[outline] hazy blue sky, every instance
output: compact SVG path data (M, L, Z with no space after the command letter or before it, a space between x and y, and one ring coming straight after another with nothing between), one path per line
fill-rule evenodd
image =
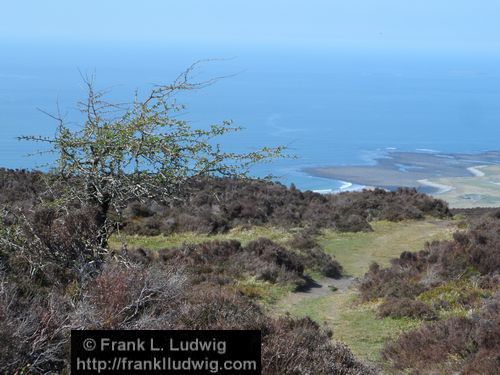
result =
M144 43L197 41L210 44L223 43L331 46L347 46L355 48L400 48L474 50L483 50L495 53L500 47L500 1L496 0L316 0L254 0L248 1L226 0L78 0L17 0L13 1L2 1L0 15L0 39L14 41L23 40L131 42L139 41Z

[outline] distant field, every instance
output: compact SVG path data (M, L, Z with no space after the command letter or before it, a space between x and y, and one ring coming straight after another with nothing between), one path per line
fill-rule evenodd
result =
M484 173L484 176L459 177L434 178L429 179L431 182L449 186L452 189L442 194L436 194L435 197L443 199L449 203L450 207L457 208L490 207L500 207L500 166L496 165L492 166L486 166L476 167L476 169Z

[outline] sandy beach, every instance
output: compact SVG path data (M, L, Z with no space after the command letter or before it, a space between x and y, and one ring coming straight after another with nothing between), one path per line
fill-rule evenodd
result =
M453 186L441 184L429 181L428 179L422 179L417 181L419 182L419 183L425 186L431 187L437 189L437 191L433 193L436 195L447 193L455 188Z

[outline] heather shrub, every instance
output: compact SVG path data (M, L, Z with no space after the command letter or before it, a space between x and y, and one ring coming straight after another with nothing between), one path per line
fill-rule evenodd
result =
M327 277L336 278L340 278L342 274L342 266L331 256L324 252L313 236L319 233L318 231L312 228L307 228L295 234L288 244L291 248L295 249L300 257L302 262L306 268L318 272Z
M249 299L226 288L205 284L199 284L186 294L186 300L188 301L183 304L177 321L176 327L186 329L261 329L265 322L265 318L259 306Z
M467 232L459 232L454 235L453 241L437 241L427 244L424 250L417 252L403 252L398 259L393 259L389 268L382 269L377 265L373 265L365 275L359 288L365 300L383 297L402 297L413 298L425 291L434 288L438 291L442 288L447 288L453 284L439 287L441 284L451 280L465 280L463 285L470 283L466 280L475 279L490 289L494 289L498 279L496 275L500 266L500 219L489 215L477 220ZM463 288L452 301L442 300L448 303L457 303L461 305L469 305L482 296L482 292L476 288Z
M331 228L343 231L371 231L368 220L388 220L419 219L427 215L439 217L449 217L450 213L445 203L423 194L418 193L413 189L399 189L391 193L377 188L373 191L349 192L331 195L322 195L308 191L302 192L296 189L289 189L280 184L259 180L215 179L203 179L190 184L185 200L181 202L170 202L165 205L146 205L163 222L167 220L176 222L175 231L195 231L205 233L217 233L238 226L270 224L283 227L309 226L319 228ZM130 207L125 213L124 231L132 234L137 227L137 222L146 219L133 214ZM169 234L167 225L161 232Z
M373 263L359 285L359 289L363 300L370 300L383 297L406 298L413 298L425 290L424 286L418 283L418 271L394 265L392 267L383 269L378 264Z
M427 323L412 331L404 333L395 340L386 344L382 354L394 369L400 371L408 371L415 374L436 373L453 374L457 373L472 374L497 374L500 367L500 359L498 354L500 350L500 318L498 313L500 306L500 300L498 295L492 299L485 302L479 313L470 317L455 317L432 323Z
M7 274L11 277L15 278L28 289L30 284L34 286L50 287L57 284L65 284L74 279L83 280L96 271L102 261L105 252L97 243L95 234L97 230L95 212L90 208L73 208L67 211L60 211L53 208L42 207L36 209L31 215L27 216L20 212L11 211L12 219L8 224L0 223L0 258L3 256Z
M365 218L360 215L356 214L351 214L337 221L335 228L336 229L341 232L369 232L373 230Z
M301 373L322 374L373 374L372 370L355 358L346 347L331 342L329 336L309 319L295 320L288 318L273 319L265 315L261 308L248 298L235 292L230 288L209 283L192 284L177 264L174 269L155 264L145 266L108 260L101 269L99 275L84 285L77 286L77 291L65 296L55 290L43 297L22 298L16 291L14 284L8 284L3 277L0 281L0 335L3 345L0 355L0 372L5 373L69 373L69 337L71 329L261 329L263 338L262 359L265 375Z
M51 373L60 373L64 366L66 358L65 352L69 338L69 329L67 323L67 316L70 306L68 299L56 292L52 292L49 296L37 296L23 297L14 283L8 282L4 275L0 275L0 341L3 347L0 351L0 372L5 374L24 373L42 374Z
M101 273L86 286L82 297L74 314L72 325L83 329L130 329L136 327L139 321L144 321L145 316L152 321L165 318L165 314L169 315L169 309L182 292L186 279L180 268L176 270L155 265L147 267L131 264L112 262L106 264Z
M425 324L416 330L404 333L395 341L387 344L382 352L383 358L389 362L393 368L401 371L403 370L410 369L417 373L430 373L431 370L438 368L445 369L452 356L465 358L473 344L470 340L473 327L472 322L466 318L460 317L455 317L442 321ZM459 364L450 363L451 367L447 373L452 373L460 368Z
M344 231L372 230L367 221L380 219L385 220L417 219L427 215L439 217L447 217L451 215L445 203L424 194L417 193L415 189L400 189L390 192L380 189L324 195L308 191L302 192L294 188L288 188L283 185L262 180L219 178L203 178L186 185L185 198L181 201L175 200L162 203L153 201L147 202L130 201L122 213L124 218L122 230L127 233L161 233L168 234L174 231L195 231L205 233L218 233L237 226L271 224L284 227L299 226L327 227ZM62 193L63 186L51 186L51 192L47 192L47 187L44 181L45 176L39 172L31 172L0 169L0 205L27 209L34 207L39 196L52 200Z
M407 298L387 298L378 308L378 315L381 317L389 317L396 318L407 317L416 319L433 320L437 318L436 312L428 305L420 301Z
M306 282L303 274L304 265L300 256L289 250L267 239L261 238L248 243L244 248L239 241L212 241L194 245L189 245L179 248L161 250L159 254L161 259L167 264L182 264L187 266L195 282L207 282L224 283L247 277L252 277L273 283L294 284L299 287Z
M375 374L375 371L355 358L348 348L338 343L332 343L329 334L320 329L318 325L309 318L294 320L286 318L270 321L263 336L262 360L263 368L263 374L270 375L293 374L316 374L320 375L333 374L357 375L364 374Z

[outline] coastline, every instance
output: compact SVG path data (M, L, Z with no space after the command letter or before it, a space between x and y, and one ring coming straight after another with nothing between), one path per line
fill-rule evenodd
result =
M457 154L431 152L406 152L390 150L374 159L374 165L354 165L310 167L301 170L311 176L336 180L345 185L346 182L362 186L374 186L389 189L400 186L405 187L434 187L441 191L445 191L444 187L431 185L426 182L442 178L465 177L483 177L484 173L481 169L489 165L499 165L500 151L492 151L475 154L455 153Z
M428 179L422 179L417 181L424 186L426 186L437 189L433 194L438 195L446 193L454 189L454 187L453 186L441 184L429 181Z
M500 151L492 151L474 154L448 154L433 152L403 152L390 150L385 154L374 159L375 165L329 166L303 169L302 172L313 176L335 180L341 184L340 188L330 191L321 191L321 193L338 193L344 191L360 190L368 187L393 190L399 187L409 187L447 201L452 208L489 207L500 207ZM359 186L353 190L352 186Z

